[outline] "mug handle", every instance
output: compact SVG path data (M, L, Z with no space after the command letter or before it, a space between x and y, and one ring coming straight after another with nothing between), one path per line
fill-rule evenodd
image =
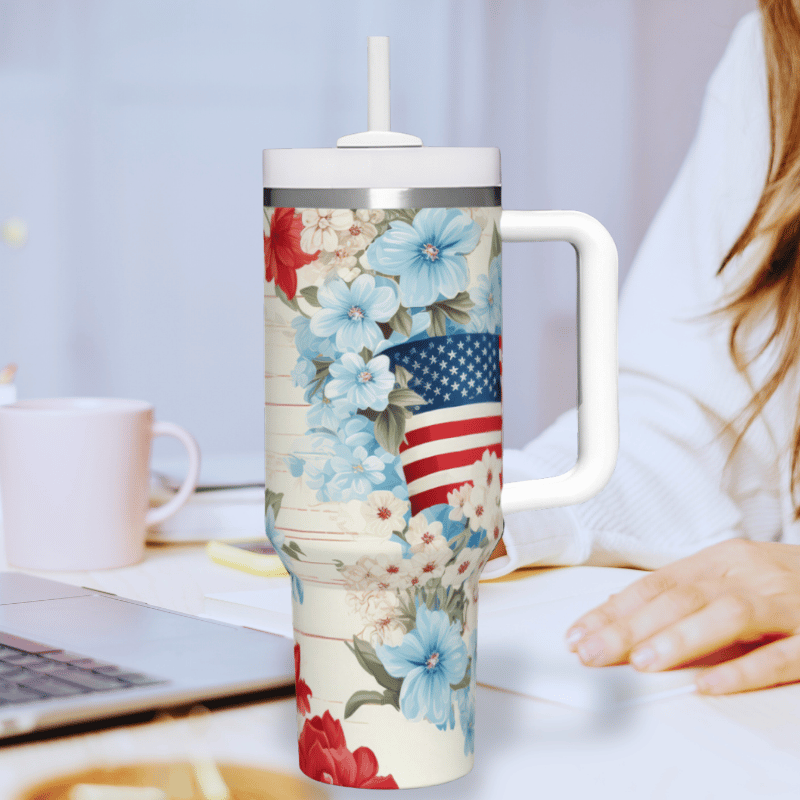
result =
M148 510L145 519L145 525L149 527L161 522L173 515L188 501L195 489L199 479L201 459L199 445L189 432L175 423L158 421L153 423L152 430L152 436L171 436L178 439L186 448L189 459L189 463L187 475L176 495L163 505Z
M598 493L610 479L616 463L619 445L617 324L618 259L616 247L608 231L594 218L584 213L572 211L538 211L502 210L500 222L500 238L506 242L567 241L574 246L577 256L578 278L578 455L576 465L564 474L553 477L504 484L501 499L502 512L508 513L581 503Z

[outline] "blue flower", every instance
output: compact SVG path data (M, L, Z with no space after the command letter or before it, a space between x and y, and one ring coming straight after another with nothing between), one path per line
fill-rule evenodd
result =
M330 365L331 380L325 385L325 395L330 398L345 397L359 409L371 408L376 411L382 411L388 406L388 396L394 385L395 379L390 369L390 360L385 354L372 358L367 364L360 355L348 352L343 354L338 360Z
M312 490L316 491L316 496L319 502L329 502L340 499L331 497L330 490L330 480L334 474L329 461L328 461L321 467L310 464L306 465L307 484Z
M336 448L337 453L329 462L333 475L330 479L328 492L332 500L346 502L352 499L365 499L374 488L383 483L385 479L384 472L385 464L380 458L374 455L369 455L365 447L359 446L350 451L345 445L341 445Z
M448 729L452 730L455 726L455 714L453 706L451 704L449 719L442 723L436 726L438 729L443 731Z
M284 532L277 528L275 515L273 507L269 505L265 517L265 530L266 534L282 563L291 577L292 593L293 599L302 605L304 596L302 581L295 574L292 567L292 560L283 549L285 541L285 536Z
M466 687L456 692L456 698L458 703L461 728L465 738L464 747L464 754L467 755L474 752L475 703L474 688Z
M334 359L336 355L336 348L332 338L320 338L311 331L309 319L301 315L294 318L291 323L295 330L295 346L300 355L310 360L319 359Z
M349 287L345 281L337 278L323 285L318 291L317 298L322 308L315 313L310 322L310 331L320 338L335 337L335 344L339 351L359 352L364 348L372 350L385 338L377 322L386 322L394 316L400 304L395 282L383 278L378 286L373 275L362 274Z
M501 275L501 258L498 254L490 263L488 279L485 275L479 275L477 286L471 290L470 297L476 305L470 310L471 320L466 329L473 332L500 333L502 328L502 298Z
M376 654L390 675L403 679L400 695L401 710L406 718L415 721L425 718L437 725L449 723L452 706L452 684L457 684L463 679L468 663L467 648L461 637L458 622L450 623L448 615L442 611L431 611L425 605L418 607L415 628L404 636L402 643L398 646L381 645L376 648Z
M284 459L284 461L289 468L291 474L294 478L301 477L304 471L305 463L303 459L289 453Z
M474 751L475 702L476 687L477 683L476 676L477 632L473 630L470 637L469 649L472 661L469 686L459 690L455 693L459 709L460 725L465 738L464 749L464 754L468 755Z
M334 432L338 430L341 420L349 418L356 410L355 405L349 402L346 397L340 397L333 400L325 396L322 391L317 391L311 398L311 406L307 414L307 422L313 428L326 428Z
M398 479L392 469L395 458L378 445L374 435L374 423L359 413L338 422L335 428L318 427L309 432L293 449L294 454L306 459L305 472L307 485L316 492L317 499L321 502L339 502L354 499L362 499L377 488L391 489ZM334 462L339 469L334 469Z
M465 255L475 249L481 236L481 228L468 215L458 209L428 208L418 212L411 225L401 221L391 221L389 230L370 245L366 255L371 267L380 273L399 276L401 297L406 306L428 306L441 297L452 298L467 287L469 276Z
M345 423L342 427L337 437L337 442L352 448L363 446L373 455L378 446L374 434L374 426L372 422L362 415L357 415Z
M298 360L291 374L293 381L293 385L304 389L313 379L316 373L316 369L311 361L307 358L301 356Z

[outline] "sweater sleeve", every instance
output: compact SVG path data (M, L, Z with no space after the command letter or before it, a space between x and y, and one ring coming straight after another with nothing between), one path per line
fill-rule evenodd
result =
M653 569L718 541L737 536L768 540L780 534L779 500L774 488L775 445L764 425L754 425L731 460L732 440L724 426L743 409L753 392L733 366L729 353L725 321L707 315L721 304L730 286L717 273L723 258L753 212L763 185L769 150L768 108L760 17L753 12L741 20L706 90L699 128L687 158L645 238L625 284L620 305L620 454L611 481L596 497L580 505L507 515L504 537L508 556L489 561L484 577L496 577L526 564L630 565ZM575 463L577 426L575 410L560 417L547 431L523 449L504 453L504 481L544 477L568 471ZM742 262L729 266L741 270Z

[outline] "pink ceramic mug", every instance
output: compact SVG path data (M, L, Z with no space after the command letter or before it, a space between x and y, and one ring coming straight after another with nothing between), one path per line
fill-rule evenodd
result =
M111 398L59 398L20 401L0 408L0 486L2 490L3 526L8 563L16 567L50 570L79 570L113 568L137 563L143 556L146 528L174 515L187 501L196 487L200 468L200 451L195 439L184 429L170 422L154 422L154 407L145 401ZM185 446L189 457L188 474L177 494L163 506L149 510L149 466L152 438L163 435L175 437Z

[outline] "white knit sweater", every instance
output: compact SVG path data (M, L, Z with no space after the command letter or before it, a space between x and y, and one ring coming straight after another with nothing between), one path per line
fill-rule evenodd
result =
M698 133L675 182L651 226L625 284L620 305L620 454L612 480L595 498L577 506L507 515L505 540L508 556L490 561L483 577L497 576L527 564L629 565L654 568L730 537L800 543L800 527L794 520L789 488L790 443L798 408L798 386L788 382L782 385L729 463L732 438L721 433L725 421L734 419L753 394L733 365L728 350L729 326L724 319L703 319L756 263L752 250L716 276L720 263L753 212L763 186L769 154L769 129L765 63L759 16L755 13L742 18L707 88ZM574 463L576 448L575 411L565 414L522 451L507 450L504 455L505 481L542 477L566 472ZM754 381L769 367L769 353L757 363Z

